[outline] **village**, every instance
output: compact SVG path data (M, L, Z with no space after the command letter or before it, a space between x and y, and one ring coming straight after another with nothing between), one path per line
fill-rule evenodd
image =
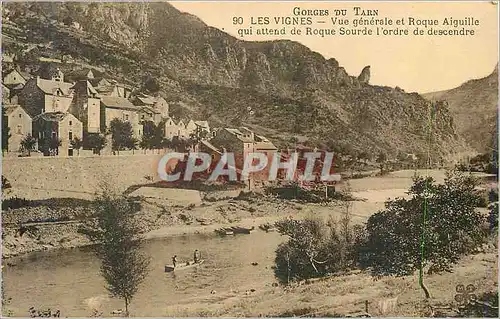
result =
M3 114L9 133L8 145L4 146L5 156L86 156L116 154L122 151L139 149L159 149L204 150L220 154L224 151L244 152L275 151L278 149L266 137L257 135L246 127L236 128L210 128L208 121L202 119L176 118L170 115L168 102L159 94L151 95L138 89L109 78L95 76L92 69L76 69L70 73L64 73L55 62L41 60L37 72L29 73L14 65L3 72L2 86ZM119 129L120 125L124 125L125 131Z
M370 51L350 50L348 45L317 47L303 43L304 36L326 37L331 30L308 28L295 40L253 41L256 30L240 39L206 19L177 3L8 3L3 5L2 33L2 317L303 317L387 317L391 316L462 317L498 317L498 196L497 143L482 121L492 116L492 105L472 110L468 105L479 105L485 100L497 101L497 73L480 79L466 57L452 53L468 73L455 76L454 81L470 80L461 86L443 77L436 85L434 70L442 65L444 71L456 69L455 64L439 58L438 49L421 62L394 42L381 61ZM301 4L284 23L339 15L347 9ZM392 51L408 53L395 72ZM354 8L355 16L377 15L377 10ZM245 16L233 15L233 27L248 31L239 21ZM336 35L353 35L352 30L340 28ZM446 15L456 16L458 12L448 8ZM400 72L415 66L420 72ZM409 15L421 12L402 8ZM423 44L414 51L425 52ZM348 65L351 57L357 69Z

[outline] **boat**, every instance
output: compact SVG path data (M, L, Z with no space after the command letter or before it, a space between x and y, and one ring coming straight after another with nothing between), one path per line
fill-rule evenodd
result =
M255 228L253 225L251 228L237 227L233 227L229 228L233 231L234 234L250 234Z
M214 230L216 233L222 236L227 236L234 235L234 233L232 229L226 228L222 228Z
M182 270L196 267L204 263L204 260L202 259L196 263L194 261L190 261L185 263L180 263L175 267L172 265L165 265L165 272L170 272Z

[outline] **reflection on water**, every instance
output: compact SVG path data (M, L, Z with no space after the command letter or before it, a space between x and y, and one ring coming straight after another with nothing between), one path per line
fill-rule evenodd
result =
M189 302L194 299L209 295L211 291L224 292L234 290L257 289L274 280L272 268L275 248L283 239L279 234L256 231L250 235L242 235L231 237L217 237L211 234L149 240L145 245L145 250L151 257L151 270L148 277L132 302L131 308L133 316L164 316L166 306ZM28 307L60 309L62 316L90 316L92 308L100 308L106 317L114 309L123 308L123 303L118 300L108 298L104 283L99 274L99 262L88 248L34 253L12 260L18 265L4 268L3 275L6 297L11 297L12 301L9 307L16 316L28 316ZM202 266L171 273L164 273L164 264L171 264L171 257L176 254L180 261L192 259L195 248L200 251L205 262ZM252 267L253 261L259 264Z

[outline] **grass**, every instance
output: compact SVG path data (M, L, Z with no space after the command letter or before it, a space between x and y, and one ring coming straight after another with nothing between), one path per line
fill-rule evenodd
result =
M477 287L477 295L491 298L489 293L497 290L497 269L496 264L498 255L496 250L492 249L488 252L464 257L454 269L453 273L434 274L425 278L431 293L431 299L426 303L423 293L418 285L418 274L399 278L391 277L383 277L377 280L364 272L341 276L332 277L286 288L280 287L273 287L269 282L264 286L256 287L256 292L249 295L240 294L236 296L232 294L228 295L214 303L207 305L207 312L221 316L242 316L291 317L295 316L318 317L343 317L347 315L357 315L365 312L365 301L368 301L368 313L372 316L419 316L430 315L428 304L435 305L451 305L457 307L454 301L455 286L461 283L466 285L472 283ZM397 305L387 313L381 313L380 305L397 296ZM201 315L187 310L182 314L188 316ZM207 296L199 296L199 301L206 300ZM186 310L190 305L185 303Z

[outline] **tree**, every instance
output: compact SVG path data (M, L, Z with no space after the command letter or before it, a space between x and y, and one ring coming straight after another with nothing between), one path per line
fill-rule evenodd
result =
M302 220L285 219L274 224L280 233L289 237L288 241L279 245L276 251L275 264L275 276L282 282L288 283L292 281L324 276L328 274L347 270L356 266L358 245L363 242L364 234L360 225L351 225L351 211L352 203L342 200L343 214L339 221L332 218L326 223L321 219L316 217L309 217ZM344 198L349 198L347 190Z
M40 141L40 145L41 144L44 151L44 154L47 155L47 154L53 156L58 155L58 150L62 143L62 141L56 137L47 137L41 140Z
M94 245L92 246L101 263L100 272L106 282L106 288L112 296L124 299L125 313L128 317L130 303L142 283L146 277L149 270L150 258L141 253L142 243L142 232L135 218L135 213L140 210L140 204L128 198L116 194L106 189L97 196L93 204L93 219L88 219L80 230Z
M20 144L23 151L27 151L29 157L31 155L31 151L32 151L36 144L36 139L29 134L22 139L22 140Z
M399 276L412 274L415 270L420 269L422 273L426 268L428 273L447 271L451 270L453 264L457 262L460 257L471 252L479 246L484 240L486 233L482 227L486 219L475 209L481 198L474 188L477 182L471 176L456 172L448 172L444 184L436 184L432 178L416 176L413 184L408 192L410 199L399 198L386 202L386 208L373 215L369 218L366 226L367 238L366 243L361 251L361 259L363 267L370 267L375 275L395 275ZM426 298L430 296L426 287L420 282L426 294Z
M158 125L151 121L143 121L144 129L144 133L140 142L140 147L143 149L158 149L163 148L164 144L164 137L165 133L164 132L165 122L161 121Z
M106 139L103 135L96 133L88 133L84 139L85 146L94 150L94 152L100 155L101 150L105 147L106 143Z
M8 127L8 118L4 107L2 107L2 132L1 130L2 138L2 151L8 151L8 146L10 136L11 137L9 125Z
M276 227L280 234L289 236L288 241L278 246L276 253L275 264L275 275L280 281L288 283L293 280L298 280L322 276L327 273L324 261L325 256L322 255L325 245L326 237L326 228L324 222L320 219L311 217L303 220L286 219L276 223Z
M117 151L118 152L126 148L135 148L136 141L133 137L133 132L131 123L127 121L123 121L117 118L116 118L111 121L110 126L110 130L112 137L112 147L113 151Z
M384 152L380 152L377 157L376 160L377 163L379 163L381 172L381 175L384 174L384 164L387 160L387 156Z
M150 93L154 94L157 93L161 90L161 87L156 78L151 76L147 76L144 82L143 88Z
M78 137L74 137L70 142L73 148L77 150L77 154L79 155L79 152L83 145L83 143Z

